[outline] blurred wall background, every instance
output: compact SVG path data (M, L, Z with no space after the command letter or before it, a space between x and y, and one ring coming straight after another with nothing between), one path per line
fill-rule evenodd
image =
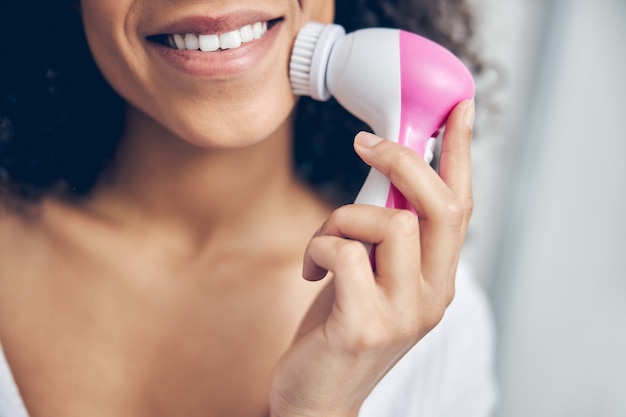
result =
M474 151L476 208L464 254L472 261L493 302L498 333L497 373L500 380L500 403L495 417L626 416L626 0L475 0L480 10L482 43L486 58L500 66L503 75L494 94L501 112L479 117Z

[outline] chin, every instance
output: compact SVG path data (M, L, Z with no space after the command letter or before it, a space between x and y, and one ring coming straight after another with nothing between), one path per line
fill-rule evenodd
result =
M259 106L249 107L229 112L220 112L212 117L204 117L200 113L191 117L186 117L186 121L176 124L177 128L171 129L176 135L192 145L205 149L239 149L257 145L272 138L281 139L279 138L291 139L292 133L291 117L296 101L293 95L289 93L288 97L280 101L280 105L272 105L265 103Z
M255 146L268 141L274 142L283 139L291 139L292 132L291 126L290 110L282 114L273 112L270 117L263 115L255 117L248 116L244 118L240 117L228 119L222 119L217 123L208 122L208 123L188 125L188 129L178 135L190 144L207 150L226 149L240 149Z

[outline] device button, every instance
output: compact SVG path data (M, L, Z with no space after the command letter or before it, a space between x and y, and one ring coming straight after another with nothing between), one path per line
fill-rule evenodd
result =
M424 158L429 164L432 160L434 156L435 145L436 143L436 138L431 137L428 140L425 147Z

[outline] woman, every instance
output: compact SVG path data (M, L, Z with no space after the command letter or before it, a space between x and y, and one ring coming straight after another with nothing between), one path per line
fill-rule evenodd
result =
M416 208L420 220L406 211L351 205L334 208L297 175L292 166L295 97L291 94L286 65L296 33L308 21L333 22L336 7L332 0L198 1L85 0L66 5L2 6L3 32L23 35L19 42L4 46L3 56L11 57L2 76L0 267L0 338L5 379L18 388L6 398L23 403L31 416L267 416L411 415L417 410L425 415L484 415L491 404L488 325L484 302L468 280L436 330L453 296L459 255L471 212L469 151L474 102L461 102L450 116L443 140L439 174L406 148L365 133L356 135L354 148L361 159L387 175ZM350 30L356 26L398 23L428 30L431 38L444 42L442 26L450 18L449 31L467 27L464 2L370 2L338 6L336 19ZM214 52L188 51L187 34L217 35L224 48ZM253 40L240 44L231 38L233 32L249 26L256 32ZM294 124L301 130L324 119L310 111ZM375 272L361 242L376 244ZM302 170L322 184L328 179L305 162ZM342 133L324 132L326 140L340 143L350 139ZM316 135L307 145L319 146ZM317 155L298 148L298 154Z

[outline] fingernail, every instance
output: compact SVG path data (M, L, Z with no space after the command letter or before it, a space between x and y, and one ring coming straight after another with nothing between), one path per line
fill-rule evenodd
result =
M362 131L357 134L355 138L355 144L367 148L371 148L380 143L383 139L371 133Z
M464 116L464 121L466 125L470 128L472 128L474 123L475 115L475 103L473 99L466 104L466 106Z

